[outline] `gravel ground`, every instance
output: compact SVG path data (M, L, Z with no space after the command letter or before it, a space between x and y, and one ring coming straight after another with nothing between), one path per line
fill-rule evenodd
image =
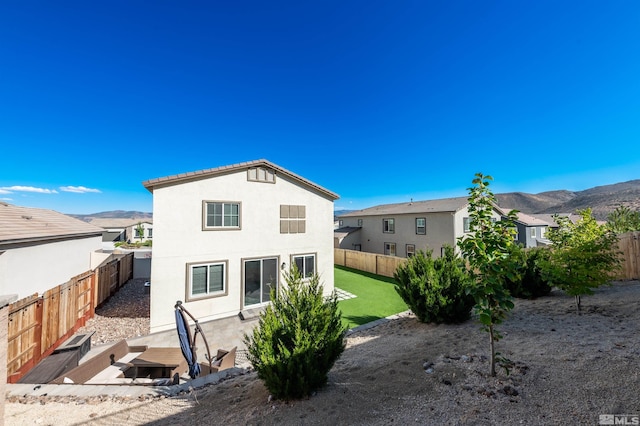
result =
M146 279L131 279L115 294L96 310L95 316L87 322L85 326L79 329L77 333L95 332L92 337L92 345L99 345L118 342L123 339L128 339L149 334L150 324L150 297L144 285Z
M640 325L640 281L631 281L597 289L594 295L583 298L583 315L576 315L572 297L554 289L549 296L534 300L516 300L516 307L500 329L505 338L498 343L498 350L514 362L509 376L500 368L496 377L487 375L487 338L474 319L458 325L420 324L411 313L347 336L347 348L330 373L327 385L309 398L292 401L274 401L254 371L249 371L214 385L193 389L181 396L140 401L109 398L84 401L46 399L6 401L5 425L75 425L82 424L155 425L207 424L248 425L453 425L597 425L601 416L613 414L640 416L640 343L637 336Z

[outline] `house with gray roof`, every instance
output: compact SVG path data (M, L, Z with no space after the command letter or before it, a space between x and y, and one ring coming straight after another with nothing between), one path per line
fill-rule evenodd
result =
M347 213L339 216L342 226L334 231L334 246L340 248L403 257L410 257L418 250L432 250L434 256L441 256L445 245L456 247L457 239L469 232L468 197L451 198L380 205ZM493 214L496 220L500 220L502 211L496 205Z
M73 277L92 269L99 260L96 253L101 250L103 229L67 215L51 210L16 206L0 201L0 294L16 294L21 298L37 293L42 294L47 290L68 281Z
M541 246L546 246L550 244L550 242L545 236L548 229L551 225L548 221L540 217L529 214L518 212L517 215L517 220L515 221L517 232L515 239L521 245L526 248Z
M148 180L142 183L153 195L154 238L151 271L151 308L150 321L151 333L175 328L174 305L178 300L201 322L236 317L239 321L235 329L240 335L246 318L255 318L256 313L270 303L270 289L282 285L282 273L295 264L305 278L318 273L327 296L334 289L333 214L336 194L265 159Z

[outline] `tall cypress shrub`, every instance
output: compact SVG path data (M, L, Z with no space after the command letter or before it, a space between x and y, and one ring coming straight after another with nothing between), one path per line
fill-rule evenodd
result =
M308 396L315 390L325 385L328 379L328 373L345 348L344 337L348 328L342 325L336 292L326 299L323 295L323 288L316 274L305 282L295 267L284 276L286 284L277 295L273 288L271 294L272 303L267 306L251 336L245 334L245 343L248 349L248 359L273 397L283 399L294 399Z

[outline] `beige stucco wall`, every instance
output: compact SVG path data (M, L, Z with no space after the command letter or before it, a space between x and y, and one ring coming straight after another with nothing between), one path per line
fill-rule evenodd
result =
M340 218L343 222L343 226L358 226L358 219L362 220L362 228L357 234L359 241L353 239L348 241L349 245L341 244L341 248L353 249L353 244L361 243L364 252L384 254L384 243L396 243L396 257L406 257L406 244L414 244L416 251L429 249L433 250L433 256L439 257L441 253L441 248L446 244L456 248L457 239L464 235L463 218L469 216L467 207L455 212L416 213L351 217ZM426 235L420 235L416 234L415 222L416 218L426 218ZM395 233L383 233L383 219L389 219L394 218L395 228ZM499 221L500 215L496 212L492 215Z
M28 247L9 249L0 256L0 294L18 294L20 299L35 293L41 294L56 286L67 282L73 277L91 269L91 253L101 249L102 245L101 236L43 244Z
M178 300L185 301L187 281L186 263L214 261L227 261L228 295L185 303L185 307L201 322L237 315L243 307L242 258L278 257L278 265L285 263L289 268L291 254L315 253L317 270L328 295L333 289L333 201L278 174L275 183L253 182L247 181L247 171L239 171L234 173L163 188L155 188L153 196L154 225L153 260L151 270L151 333L175 327L173 304ZM241 230L202 231L202 201L229 201L241 203ZM306 232L302 234L280 234L280 205L306 205Z

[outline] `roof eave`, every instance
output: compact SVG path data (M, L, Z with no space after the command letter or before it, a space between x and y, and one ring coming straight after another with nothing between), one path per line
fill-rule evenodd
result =
M334 201L340 198L338 195L300 176L270 162L265 159L235 164L216 168L184 173L163 178L156 178L141 182L151 194L155 188L161 188L203 179L227 174L248 169L252 167L266 166L275 170L277 175L279 173L305 186L313 189Z

